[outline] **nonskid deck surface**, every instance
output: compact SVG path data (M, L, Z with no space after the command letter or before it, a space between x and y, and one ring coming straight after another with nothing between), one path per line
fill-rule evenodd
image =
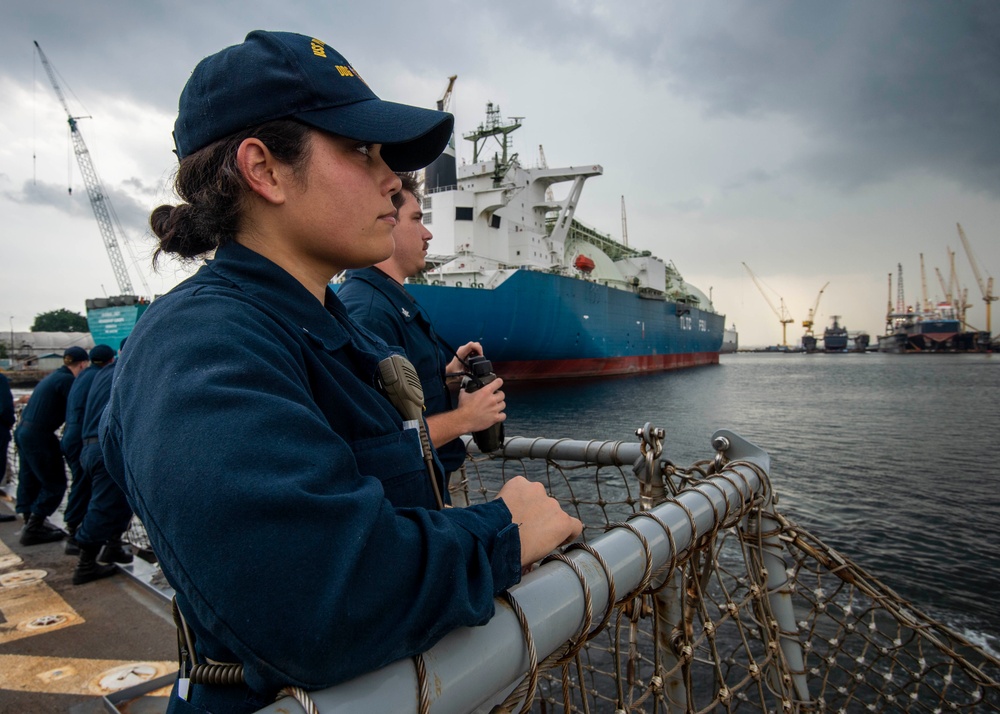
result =
M168 600L124 573L81 586L72 585L72 574L78 558L65 555L62 542L25 547L19 544L19 532L23 522L0 523L0 710L12 712L91 714L106 711L103 696L114 697L115 692L176 672L176 637ZM134 714L166 711L167 691L160 691L124 709ZM0 493L0 513L13 513L12 504Z

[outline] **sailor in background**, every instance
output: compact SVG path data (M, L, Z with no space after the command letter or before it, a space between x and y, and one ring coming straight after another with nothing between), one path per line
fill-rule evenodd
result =
M82 425L88 396L94 377L106 365L114 361L115 351L107 345L97 345L89 352L90 364L74 381L67 399L66 418L60 443L62 452L70 469L72 479L63 518L68 536L65 543L65 552L69 555L78 555L79 551L74 536L85 514L91 495L91 487L90 480L81 468L80 457L83 448Z
M67 484L65 467L58 437L54 434L65 421L68 396L75 379L89 365L89 354L78 345L65 349L62 366L42 379L32 392L30 400L24 409L14 435L18 449L20 466L16 510L25 516L25 525L21 532L20 541L22 545L35 545L60 540L66 535L63 531L47 523L46 518L56 511L62 500Z
M253 712L270 703L284 685L319 690L424 651L456 627L485 624L494 614L494 597L520 580L521 569L581 533L582 525L545 494L544 486L517 476L507 482L494 502L438 511L417 435L377 385L380 363L390 356L387 346L353 321L328 285L334 274L384 261L392 252L398 170L414 170L430 163L444 149L452 132L452 115L379 100L346 59L319 39L291 33L254 31L243 41L199 62L181 96L174 134L180 164L175 187L184 204L156 208L150 219L162 253L193 259L215 252L197 274L154 302L137 323L117 366L99 437L107 468L143 523L193 640L194 657L210 670L222 663L218 677L191 677L186 663L173 691L169 712Z
M11 430L15 422L15 412L13 398L9 381L6 376L0 373L0 485L6 482L8 450L11 439ZM0 522L8 522L16 520L16 515L0 511Z
M93 379L87 398L81 428L82 443L81 466L91 494L75 535L79 553L79 562L73 576L73 585L80 585L115 574L117 569L111 562L129 563L134 557L125 552L121 543L121 537L131 520L132 512L124 492L107 471L98 438L99 422L109 399L115 366L113 352L108 347L113 359L105 362Z
M436 335L428 316L403 286L405 280L420 273L426 265L427 244L433 237L424 224L419 181L414 173L400 173L402 188L392 199L397 211L397 223L393 230L394 252L389 258L371 267L348 271L337 295L354 319L383 339L387 344L401 348L418 372L424 394L429 434L446 472L450 474L461 469L466 457L466 448L459 436L486 429L506 419L502 379L491 382L486 388L470 393L458 389L460 380L445 375L461 374L468 355L484 353L479 342L470 342L458 348L455 354L449 354Z

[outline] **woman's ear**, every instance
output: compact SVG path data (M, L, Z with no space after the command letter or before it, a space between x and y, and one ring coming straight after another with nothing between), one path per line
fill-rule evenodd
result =
M244 139L237 151L237 165L244 179L252 191L268 202L274 204L282 204L285 200L285 182L286 172L282 171L284 167L271 153L265 144L255 137Z

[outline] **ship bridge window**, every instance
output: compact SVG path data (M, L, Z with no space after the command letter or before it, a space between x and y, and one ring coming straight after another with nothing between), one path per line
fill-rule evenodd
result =
M422 217L422 223L425 225L432 225L432 212L425 212Z
M473 221L473 211L472 207L456 207L455 212L455 219L458 220Z
M422 201L422 207L424 210L428 210L432 208L432 198L429 196L425 196Z
M495 229L500 229L501 220L498 215L494 214L491 219L490 226Z

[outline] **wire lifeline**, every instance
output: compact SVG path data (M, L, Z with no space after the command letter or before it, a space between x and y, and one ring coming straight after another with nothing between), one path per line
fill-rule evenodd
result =
M426 672L426 665L422 652L412 658L414 662L418 685L418 710L419 714L429 714L430 708L430 698L429 685Z
M289 686L280 690L276 700L286 697L290 697L300 704L307 714L319 714L318 708L307 692L302 688L295 686Z
M526 714L531 707L537 687L539 669L536 649L528 621L521 607L509 591L504 591L499 597L508 603L517 618L522 631L529 658L529 668L524 679L505 699L501 704L496 706L491 710L490 714L510 714L516 701L523 698L519 714Z
M652 552L648 541L644 535L633 525L627 521L635 517L634 513L626 522L612 523L607 530L622 528L627 530L637 537L642 547L645 559L643 575L635 589L627 595L621 598L617 604L621 604L632 600L638 596L648 587L652 574Z

